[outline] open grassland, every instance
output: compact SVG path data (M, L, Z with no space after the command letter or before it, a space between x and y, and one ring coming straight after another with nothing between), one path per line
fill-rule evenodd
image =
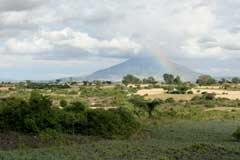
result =
M181 100L189 100L195 96L197 95L201 95L203 93L212 93L216 94L216 97L223 98L231 99L233 100L240 99L240 91L234 90L235 91L220 88L219 86L211 86L213 87L207 86L203 86L201 87L197 87L190 90L194 93L192 94L168 94L167 91L160 88L154 89L142 89L138 90L136 94L143 96L145 96L152 99L157 98L164 99L173 98L178 101Z
M185 121L171 122L160 124L149 124L143 128L148 136L143 136L137 139L136 137L128 140L103 140L81 143L77 143L69 145L61 145L57 147L46 147L31 149L29 149L23 146L19 149L12 151L0 151L0 159L5 160L38 160L47 159L56 160L61 159L65 160L78 159L107 159L111 160L132 159L137 159L141 160L146 159L161 160L206 160L238 160L240 155L240 150L238 142L233 141L231 134L239 124L239 122L231 120L223 121L219 120L207 121L190 121Z
M59 89L37 89L42 95L49 96L53 103L53 107L59 107L61 99L67 102L71 108L71 102L81 101L87 103L87 108L85 114L76 115L74 110L66 111L62 118L67 115L69 116L66 120L70 126L72 132L67 133L63 132L40 132L39 135L19 133L14 131L10 132L7 131L0 133L0 160L40 160L44 159L55 160L83 160L87 159L92 160L126 160L130 159L146 160L150 159L155 160L240 160L240 152L239 141L233 138L232 134L240 125L240 101L235 99L233 95L240 96L240 91L234 91L223 89L219 86L211 87L195 87L192 94L171 94L160 87L152 88L148 85L143 88L132 88L111 85L102 87L91 86ZM83 119L85 115L91 114L100 130L103 124L98 121L103 121L105 125L109 123L108 127L104 129L103 133L109 133L109 129L118 117L116 114L113 118L112 110L120 106L128 110L141 125L134 134L127 138L120 138L114 137L108 138L95 135L79 135L83 133L75 133L74 122L80 122L84 124L90 121ZM143 95L147 104L153 99L160 98L162 101L153 111L150 118L149 110L137 102L138 106L134 106L129 99L135 95ZM30 97L32 90L28 89L15 89L17 90L5 91L0 92L0 97L13 97L22 98L26 100ZM106 109L106 115L101 111L93 112L100 108ZM215 93L216 97L206 94L202 94L202 92ZM222 96L231 96L233 97L228 99L217 98ZM64 111L63 107L57 111ZM98 120L97 117L98 113L101 116ZM77 113L82 111L77 110Z

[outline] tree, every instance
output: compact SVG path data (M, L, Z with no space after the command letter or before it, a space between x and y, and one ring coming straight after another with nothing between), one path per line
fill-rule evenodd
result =
M211 85L216 84L216 80L209 75L202 75L200 76L199 76L196 82L197 84L202 85Z
M134 76L130 74L129 74L125 76L124 75L122 82L124 85L133 84L137 84L141 83L141 80L137 77Z
M95 87L100 88L102 85L103 84L102 81L98 80L96 80L92 82L97 86Z
M153 78L155 77L147 77L149 78L144 78L143 81L143 83L148 84L156 84L158 82Z
M169 84L173 84L174 82L174 75L165 73L163 76L163 80L164 78L165 83Z
M231 82L236 84L240 83L240 78L238 77L233 77L231 81L233 81Z
M62 107L66 107L68 104L69 103L65 100L64 99L60 100L60 106Z
M59 84L61 81L61 79L56 79L56 82L54 83Z
M238 141L240 141L240 127L237 128L237 130L231 135Z
M175 80L174 78L174 83L177 84L181 84L182 82L180 76L176 76Z
M224 78L220 78L222 79L218 82L221 84L227 83L227 80Z
M132 96L134 97L130 98L129 102L133 104L134 106L134 107L142 109L148 113L149 118L153 117L152 116L153 111L154 111L157 106L163 103L164 102L160 99L149 100L145 100L144 97L140 96Z
M148 101L147 104L147 108L146 108L149 115L149 118L153 117L152 116L153 111L154 111L157 106L163 103L164 102L160 99L155 99L151 101Z

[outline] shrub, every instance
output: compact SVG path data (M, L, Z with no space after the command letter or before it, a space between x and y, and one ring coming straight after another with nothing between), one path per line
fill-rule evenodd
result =
M194 94L193 91L188 91L187 94Z
M5 105L5 106L0 113L0 121L1 119L0 128L7 130L12 130L16 131L36 133L40 131L48 128L57 129L59 128L58 122L58 118L54 111L51 107L51 101L48 97L41 95L37 92L33 91L29 100L30 101L26 101L21 99L15 99L15 98L7 100L2 104Z
M62 110L52 108L51 104L51 100L47 97L39 94L39 93L34 91L28 101L20 99L12 98L5 101L0 101L0 129L5 130L22 132L29 133L34 133L41 134L46 132L56 136L56 132L76 133L87 135L101 136L107 138L113 138L115 137L124 138L128 137L138 129L139 125L133 115L125 109L121 108L112 110L90 110L86 104L82 102L74 102L69 105Z
M138 129L139 125L137 121L135 119L129 112L122 108L120 108L116 110L100 110L102 109L94 110L89 110L87 113L87 123L82 131L82 134L89 135L93 135L98 136L98 135L102 136L106 138L112 138L116 137L123 138L129 137L132 134Z
M86 103L78 101L74 102L72 102L72 103L64 109L67 111L69 111L77 113L86 111L88 107L88 105Z
M175 102L174 98L168 98L164 101L167 103L175 103Z
M202 97L203 99L208 100L214 100L216 95L217 94L211 93L206 93L208 94L204 94Z
M237 128L237 129L232 135L236 140L240 141L240 127Z
M66 107L68 104L69 103L65 100L64 99L60 100L60 106L62 107Z

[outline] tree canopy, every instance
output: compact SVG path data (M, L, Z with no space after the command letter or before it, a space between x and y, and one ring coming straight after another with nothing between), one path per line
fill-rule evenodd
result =
M137 84L141 83L141 80L137 77L133 75L129 74L125 76L124 75L122 82L122 83L126 85L131 84Z

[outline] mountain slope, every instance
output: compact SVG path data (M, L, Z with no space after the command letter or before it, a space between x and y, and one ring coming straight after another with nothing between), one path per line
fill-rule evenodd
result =
M158 60L153 57L145 56L141 56L139 57L135 57L128 60L124 62L111 67L106 69L100 70L88 76L82 78L78 78L74 80L91 80L89 81L96 80L103 80L120 81L124 75L128 74L132 74L137 76L141 78L151 76L153 76L158 79L162 79L162 75L165 73L170 73L176 75L180 75L183 80L192 81L196 79L199 74L185 67L172 62L168 62L169 66L172 66L170 67L164 67L161 63L160 65L159 60Z

